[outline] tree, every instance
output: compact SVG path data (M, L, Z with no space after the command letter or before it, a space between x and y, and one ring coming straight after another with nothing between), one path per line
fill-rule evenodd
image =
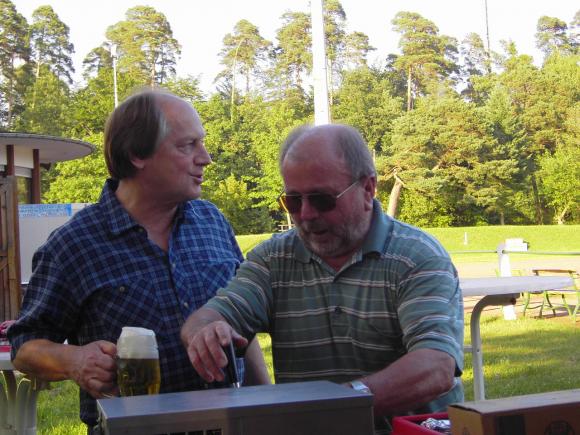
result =
M70 121L69 112L70 96L70 92L66 83L61 80L50 70L48 66L44 65L40 68L39 78L35 80L33 86L29 87L24 96L24 101L25 109L22 113L17 125L18 130L33 133L60 136L67 132ZM37 100L37 95L42 95L42 98Z
M271 43L262 37L259 32L258 28L247 20L240 20L235 25L233 34L229 33L224 37L223 42L224 46L220 52L221 62L226 68L218 77L227 77L231 79L232 83L232 101L235 90L235 83L236 75L241 74L245 79L245 90L246 94L250 92L250 86L252 79L260 74L262 64L266 59Z
M457 51L457 45L454 39L443 35L439 35L439 30L434 23L413 12L399 12L392 21L394 30L402 35L399 43L402 53L395 61L395 67L407 73L407 111L413 107L413 97L424 93L429 83L446 79L452 72L456 71L456 66L454 56Z
M274 51L274 63L273 77L278 84L282 95L286 94L290 88L294 88L303 94L303 83L305 74L310 72L312 68L312 54L310 49L311 45L311 24L309 15L299 12L287 12L282 15L283 26L277 30L278 45Z
M547 153L538 159L539 168L538 175L541 193L545 196L548 203L552 208L554 212L554 219L558 224L562 224L566 221L566 216L578 216L580 209L580 147L576 146L566 147L559 147L553 155Z
M391 137L394 120L402 115L402 109L403 103L401 99L391 96L391 85L386 75L365 66L355 70L345 72L343 76L342 85L336 97L334 106L332 108L333 119L353 126L359 129L361 133L366 140L373 153L390 153Z
M477 33L469 33L463 41L460 47L460 52L463 59L462 77L467 86L461 93L471 101L480 102L485 98L485 94L482 95L477 88L481 91L484 83L489 81L485 79L491 75L491 55L486 49L482 39Z
M345 67L349 69L358 69L367 66L367 57L370 51L377 50L369 44L369 37L365 34L361 32L353 32L346 35L345 40L344 59Z
M23 68L18 66L19 63L25 63L29 61L30 53L28 34L28 24L23 16L18 13L13 3L9 0L0 0L0 14L3 18L0 22L0 92L4 97L0 103L0 125L10 129L12 125L12 121L16 108L21 104L21 94L18 89L21 81L19 71L22 72Z
M41 6L34 11L32 17L32 23L30 28L31 34L31 41L32 55L35 65L35 77L38 81L41 73L41 66L45 66L60 80L64 80L70 84L73 82L72 77L74 70L71 56L74 52L74 46L69 40L69 27L61 21L51 6Z
M510 159L497 150L489 124L483 119L475 106L452 97L444 98L429 97L420 100L417 108L401 117L395 122L392 143L393 154L387 159L390 165L406 186L403 195L410 190L430 200L433 206L437 205L433 217L437 216L440 212L451 213L454 217L453 224L473 224L476 219L476 213L464 213L476 206L482 208L501 207L502 191L517 169L517 162ZM405 207L414 206L405 201ZM481 194L481 190L485 190L485 195Z
M564 54L572 52L572 45L567 34L568 29L565 22L557 18L545 16L543 16L538 19L536 30L536 46L544 52L546 58L556 52Z
M136 6L127 11L125 21L120 21L107 29L106 36L110 44L116 44L119 58L118 66L119 71L137 77L139 82L153 86L162 84L175 75L176 57L180 55L181 49L178 41L174 38L171 27L164 14L157 12L154 8L146 6Z
M334 90L339 83L344 63L345 39L345 27L346 15L342 6L338 0L323 0L323 7L324 35L325 40L327 64L328 64L328 73L331 103Z

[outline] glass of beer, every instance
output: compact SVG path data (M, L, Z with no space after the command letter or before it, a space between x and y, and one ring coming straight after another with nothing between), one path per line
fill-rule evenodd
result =
M158 350L154 331L148 329L136 327L123 327L121 334L117 342L117 381L121 396L129 396L159 394L161 380Z

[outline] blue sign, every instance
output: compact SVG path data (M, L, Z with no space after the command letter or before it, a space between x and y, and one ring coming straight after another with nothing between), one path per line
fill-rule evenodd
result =
M72 216L72 204L21 204L18 206L19 212L19 218L28 217L68 217Z

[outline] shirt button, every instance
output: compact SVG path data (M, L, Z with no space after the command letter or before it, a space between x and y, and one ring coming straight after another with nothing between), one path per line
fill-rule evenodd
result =
M342 314L343 311L341 307L340 306L336 306L334 312L334 313L338 315L341 314Z
M176 264L175 263L171 263L171 266L174 270L176 268Z
M189 308L189 304L186 302L184 302L183 305L185 308Z
M127 289L126 288L125 286L120 286L118 290L120 291L118 292L123 292Z

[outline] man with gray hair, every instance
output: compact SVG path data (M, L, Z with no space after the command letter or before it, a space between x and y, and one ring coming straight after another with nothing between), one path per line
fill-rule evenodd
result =
M375 198L376 172L368 147L358 131L346 125L303 126L289 134L281 150L280 167L285 186L279 202L293 219L295 229L274 236L250 252L233 280L203 307L189 317L181 333L191 361L198 373L208 381L224 379L220 370L227 362L221 347L232 341L241 348L259 332L271 334L276 383L316 380L328 380L373 393L377 430L389 431L389 417L400 414L442 411L450 403L463 401L463 390L460 378L463 367L463 308L457 273L447 253L435 239L422 231L386 216Z
M33 270L18 319L9 330L14 366L21 371L47 381L71 379L80 386L80 414L90 433L97 422L96 399L118 394L116 379L116 342L124 325L152 329L157 335L161 373L161 393L209 388L192 367L180 340L180 329L188 315L203 304L231 279L243 258L229 223L213 204L200 199L204 168L212 162L204 144L205 131L196 110L186 101L161 90L145 90L128 98L111 114L105 129L105 159L111 178L107 180L98 203L82 209L67 224L56 230L34 255ZM251 384L268 382L268 375L256 340L246 354L246 375Z

